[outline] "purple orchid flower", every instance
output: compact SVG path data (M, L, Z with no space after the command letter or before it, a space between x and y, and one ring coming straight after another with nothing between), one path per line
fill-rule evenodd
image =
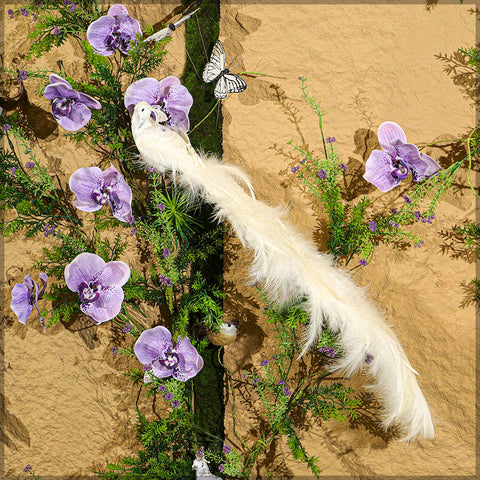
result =
M91 113L90 108L97 109L103 108L100 103L89 95L74 90L69 82L54 73L49 76L50 85L45 88L44 96L51 101L52 110L54 117L57 121L65 130L72 131L77 131L88 123L91 117Z
M134 19L130 16L126 7L120 4L115 4L108 10L107 15L101 17L90 24L87 30L87 40L93 47L97 53L106 56L112 55L117 49L124 54L128 54L128 51L131 47L130 43L141 31L141 27L138 21Z
M11 288L12 298L10 306L17 317L19 322L26 325L26 321L30 315L34 307L36 308L39 314L44 333L46 332L43 318L38 307L38 302L43 296L47 282L47 275L43 272L39 274L42 285L40 289L35 281L31 279L30 275L28 273L24 278L23 284L18 283Z
M134 352L140 362L145 365L152 368L145 372L144 382L149 383L152 379L152 375L158 378L163 378L171 376L177 380L182 381L186 381L196 375L202 368L204 363L202 358L191 344L188 337L179 338L175 346L173 345L170 331L166 328L162 326L143 331L134 346Z
M364 178L383 192L387 192L395 187L411 173L414 181L418 182L431 175L441 168L439 164L427 154L420 153L418 147L413 144L407 143L406 135L402 128L394 122L384 122L379 126L378 133L378 139L383 151L377 150L373 150L366 163Z
M159 81L153 78L144 78L135 82L128 87L125 93L124 105L132 115L136 104L141 101L146 101L152 105L159 105L161 109L167 116L166 125L181 134L185 133L189 130L190 126L188 115L193 102L193 98L186 87L180 84L180 80L174 76L170 76Z
M121 287L126 283L130 276L130 268L124 262L118 261L106 262L96 254L86 252L78 255L65 269L65 282L70 290L78 293L81 301L80 310L86 314L93 323L97 325L112 319L120 312L124 297L124 293Z
M75 193L73 204L80 210L88 212L93 212L99 210L108 202L111 208L114 217L123 222L133 224L134 220L132 214L131 204L132 200L132 192L130 187L117 169L113 165L103 171L97 167L83 167L75 171L71 176L69 182L70 189Z

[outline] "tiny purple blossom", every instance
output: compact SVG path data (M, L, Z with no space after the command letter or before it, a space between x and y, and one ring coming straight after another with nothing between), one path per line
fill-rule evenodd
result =
M326 347L328 346L324 345L317 350L330 358L334 359L336 355L336 351L335 348L331 347Z
M170 256L171 252L171 250L167 248L163 250L163 257L166 258L169 256Z
M97 53L104 56L110 56L118 49L122 54L127 54L131 47L131 42L137 35L141 33L141 28L139 22L131 17L128 13L127 8L120 4L115 4L108 10L107 15L101 17L90 24L87 30L87 39Z
M157 206L157 207L160 211L161 212L163 213L166 207L164 204L160 203Z
M80 210L88 212L93 212L99 210L108 202L111 208L114 217L123 222L132 223L133 219L131 207L132 197L132 192L129 186L120 173L114 166L110 166L109 168L103 171L97 167L83 167L75 171L71 176L69 182L70 189L75 193L73 204Z
M367 261L366 259L360 259L359 261L359 265L364 266L366 266L368 262Z
M223 447L223 453L227 454L231 452L231 447L229 445L225 444Z
M32 472L32 466L29 464L28 464L24 467L23 471L26 473L30 472L31 470Z
M190 125L188 114L193 103L193 97L185 86L181 85L180 80L174 76L169 76L159 81L154 78L143 78L131 84L126 90L124 100L124 105L132 115L136 104L142 101L147 101L151 106L158 105L167 117L166 125L177 132L182 134L188 132Z
M300 168L297 164L297 166L291 167L291 171L292 173L296 173L299 169Z
M66 266L64 276L67 287L72 291L78 293L81 302L80 309L96 326L117 316L120 312L124 297L124 293L121 287L126 283L130 276L130 269L127 264L121 261L112 261L107 263L99 256L92 253L85 252L79 254L71 263Z
M280 379L279 381L278 379L277 385L285 385L286 383L286 381L282 379Z
M287 396L289 397L291 396L291 392L288 387L284 387L283 389L283 393Z
M162 326L156 327L143 331L134 346L134 352L140 362L145 365L151 365L152 371L145 373L144 382L148 383L152 380L152 376L159 378L165 378L171 376L175 379L183 382L195 376L203 367L203 360L191 343L188 337L180 338L179 336L175 347L172 341L171 333L168 329Z
M222 473L223 473L225 469L225 465L224 464L220 464L218 467L218 470Z
M71 3L70 7L69 8L70 11L73 12L75 11L75 7L76 7L75 3Z
M28 163L27 161L25 167L31 169L33 169L35 167L35 163L30 161Z
M6 132L10 130L11 128L12 127L8 124L4 124L2 128L3 131Z
M159 276L160 282L161 284L166 287L170 287L173 285L171 279L165 276L166 275L161 275Z
M301 161L298 163L303 164L305 163L307 159L306 158L302 158L304 159L300 160Z
M23 8L21 8L21 15L22 15L26 17L28 16L29 12L27 9Z
M406 195L403 196L404 201L408 204L411 204L412 202L412 200Z
M12 9L8 9L8 11L7 12L11 20L12 19L14 18L14 13Z
M26 80L28 78L28 74L26 70L21 70L20 72L20 76L22 80Z
M392 208L391 211L393 214L397 214L398 212L399 211L395 208Z
M320 169L317 174L320 179L325 179L327 177L327 173L324 169Z
M123 333L127 333L131 332L131 328L130 324L127 323L123 328Z
M416 247L420 248L422 244L423 246L424 242L425 241L418 240L420 241L415 242L414 247Z
M376 231L378 227L378 223L374 221L369 221L368 223L368 227L371 232L375 232Z
M269 364L269 360L265 359L261 361L260 364L263 367L268 365Z
M112 349L112 352L114 359L117 355L117 346L114 346Z
M60 30L58 26L54 26L53 35L58 36L60 34Z
M348 169L347 165L346 165L342 163L339 166L345 173Z
M255 385L261 381L259 380L261 379L257 378L252 381L252 385Z
M177 400L173 400L171 404L172 407L174 408L178 408L180 406L180 402Z
M327 137L326 142L327 143L329 143L330 144L335 142L336 141L335 137Z
M420 211L416 211L414 212L414 216L415 216L417 221L420 220L421 216L421 215Z
M420 152L416 146L407 142L405 133L401 127L394 122L383 122L378 129L378 139L383 151L377 150L373 150L365 165L365 170L364 179L371 183L383 192L387 192L395 187L411 173L414 181L418 182L431 175L441 168L439 164L432 158L428 155Z
M365 362L368 364L370 364L372 361L374 357L369 353L367 353L365 358Z
M131 236L133 236L135 234L136 230L135 226L134 228L132 228L129 234Z
M18 283L13 286L11 290L12 298L10 306L12 310L16 315L19 322L25 325L28 318L32 312L34 307L37 309L42 327L44 332L46 332L43 318L38 307L38 302L43 296L47 283L47 275L42 272L39 276L41 283L41 288L27 273L22 284Z
M9 169L9 173L10 172L12 176L15 176L17 169L16 167L13 167Z
M70 83L54 73L49 76L50 83L45 89L44 96L51 101L52 112L54 117L62 128L68 131L76 131L85 126L89 121L92 115L90 109L101 109L102 107L100 103L89 95L74 90Z
M172 393L168 393L168 392L164 394L163 397L166 401L170 401L174 399L174 395Z
M159 385L161 386L158 389L158 391L165 392L167 392L167 388L163 385ZM149 370L151 370L151 366L152 365L147 365L150 367Z

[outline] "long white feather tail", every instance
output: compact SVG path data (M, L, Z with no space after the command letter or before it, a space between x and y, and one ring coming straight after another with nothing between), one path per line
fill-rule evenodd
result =
M185 138L149 119L139 122L133 115L132 130L136 143L145 164L160 171L171 170L177 183L189 191L191 195L200 197L214 205L217 221L228 221L245 247L250 248L254 256L251 272L254 279L262 283L269 297L280 304L299 298L307 298L306 307L310 316L303 353L316 343L324 322L334 331L338 332L343 355L333 367L347 375L365 369L375 381L369 387L383 405L382 423L385 428L393 425L398 426L404 435L402 441L416 437L433 438L434 430L428 406L416 380L416 372L411 366L398 340L376 307L370 302L362 289L356 285L347 273L334 266L330 256L318 252L313 244L297 233L284 219L281 211L256 200L248 178L244 172L236 167L219 162L214 156L197 154ZM245 192L239 181L250 190L250 195ZM367 353L373 357L370 363L366 363Z

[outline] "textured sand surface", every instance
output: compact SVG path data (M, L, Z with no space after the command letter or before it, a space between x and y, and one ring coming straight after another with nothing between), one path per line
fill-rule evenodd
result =
M383 195L360 179L367 156L377 143L376 130L383 121L393 120L403 127L410 142L420 144L463 136L475 123L472 98L467 98L468 81L448 76L438 55L452 55L459 47L475 45L475 17L469 11L474 5L438 5L428 11L424 5L250 4L223 4L220 36L227 52L227 62L244 61L233 70L267 72L265 77L247 78L248 91L223 100L225 158L246 168L261 200L290 209L287 218L322 250L325 246L325 216L321 208L306 195L290 170L299 160L285 142L306 143L313 151L320 152L319 122L300 97L298 75L307 77L309 90L328 113L324 120L326 136L336 136L340 156L355 179L352 197L365 193L375 200L372 212L400 205L408 183ZM475 310L472 304L465 305L466 293L461 284L475 277L475 262L442 250L445 241L441 234L475 215L474 197L466 185L466 171L462 171L455 186L440 202L434 224L418 224L411 228L425 240L424 246L401 251L391 246L378 246L372 262L354 277L359 284L368 285L371 298L386 312L414 368L419 372L419 383L434 415L436 439L401 445L377 429L366 413L357 424L320 423L311 418L300 434L309 453L321 459L319 464L325 475L365 476L408 475L474 475L475 463ZM69 478L90 472L135 450L135 392L121 372L128 366L122 356L112 357L112 347L123 342L122 328L111 325L89 328L88 321L79 320L68 326L58 325L44 334L33 315L24 327L11 315L9 288L22 280L40 254L43 241L14 237L5 241L5 360L4 437L6 474L18 476L28 462L40 475L59 475ZM234 377L240 378L245 367L275 354L271 331L266 325L257 296L246 282L250 257L231 237L226 247L226 312L241 318L243 325L238 342L226 348L225 362ZM98 161L85 149L75 149L56 125L50 126L48 101L34 95L34 80L26 82L30 101L44 111L34 111L42 121L42 137L35 149L65 183L75 169ZM75 44L49 53L41 61L25 60L29 20L9 20L5 13L5 62L6 66L53 68L60 59L70 75L83 75L82 59ZM279 442L269 454L269 470L286 478L308 474L306 468L292 460L286 442ZM185 58L182 34L177 32L158 78L172 74L180 75ZM142 25L162 20L176 5L155 5L139 2L128 10ZM246 439L253 439L258 420L237 404L237 429ZM452 163L452 148L424 149L444 167ZM226 417L227 443L240 447L233 433L228 404ZM138 262L133 239L126 262ZM366 379L358 376L349 382L360 390ZM150 320L153 324L159 313L152 311Z

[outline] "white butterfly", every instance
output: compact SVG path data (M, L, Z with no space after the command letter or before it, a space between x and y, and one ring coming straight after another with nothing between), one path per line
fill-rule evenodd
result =
M216 99L222 99L226 97L228 93L238 93L243 91L247 88L247 84L242 78L237 75L230 73L228 68L225 68L225 51L221 42L217 41L213 48L210 60L206 65L203 72L203 79L207 84L215 80L217 81L214 91L214 95Z
M159 41L167 37L171 36L172 32L174 31L187 20L195 14L200 8L196 8L195 10L191 11L193 6L199 5L199 2L195 2L195 3L191 5L184 10L181 17L177 22L171 23L165 28L155 33L147 38L144 42L154 41L152 40Z

